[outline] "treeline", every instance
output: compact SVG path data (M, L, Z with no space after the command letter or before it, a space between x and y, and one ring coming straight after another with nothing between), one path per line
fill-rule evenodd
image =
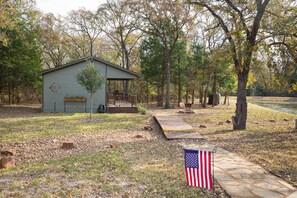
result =
M233 3L229 1L210 1L198 0L194 2L178 0L166 1L141 0L136 2L132 0L109 0L95 11L83 9L73 10L65 16L59 16L49 13L43 13L38 10L33 0L19 1L0 1L0 98L10 103L16 103L40 96L41 88L40 70L46 69L60 66L71 61L90 56L97 56L131 70L142 73L142 79L133 83L125 83L122 89L129 89L130 93L137 94L140 101L145 103L153 98L158 106L171 107L171 103L187 102L194 103L194 98L198 98L202 106L206 106L206 96L219 92L224 95L231 93L237 94L237 88L244 70L248 90L248 94L267 95L271 93L296 95L297 85L297 48L296 3L291 1L264 1L260 4L239 2ZM256 21L258 15L263 14L261 20Z
M0 69L0 104L4 99L6 95L8 103L19 103L22 96L28 100L31 100L34 96L39 96L41 85L39 72L43 69L41 64L42 59L40 46L38 40L40 33L37 11L33 9L34 5L32 2L22 1L0 1Z

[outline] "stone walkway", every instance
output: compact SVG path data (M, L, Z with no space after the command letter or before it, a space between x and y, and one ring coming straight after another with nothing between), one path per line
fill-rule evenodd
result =
M214 174L215 178L218 182L232 198L248 198L246 197L255 198L297 198L297 189L282 179L271 174L261 167L250 162L222 148L216 148L216 152L214 156ZM183 122L183 120L177 116L167 115L159 115L155 116L163 131L166 138L173 139L175 138L170 138L170 132L177 134L182 138L186 139L193 138L202 138L196 133L184 133L184 131L188 132L195 129L189 125ZM202 150L213 150L216 146L208 144L199 145L195 144L190 145L186 144L181 144L184 148ZM183 132L184 134L178 132Z
M216 152L214 156L214 174L215 178L231 197L238 198L247 198L245 197L256 198L260 197L269 198L297 198L297 189L283 180L269 173L261 167L241 158L236 155L221 148L216 148ZM180 145L184 147L184 148L202 150L213 150L214 146L209 144L199 145L192 145Z
M159 124L163 132L163 133L168 140L177 139L193 139L202 138L201 134L195 133L197 131L191 126L183 121L180 117L176 116L157 115L155 118Z

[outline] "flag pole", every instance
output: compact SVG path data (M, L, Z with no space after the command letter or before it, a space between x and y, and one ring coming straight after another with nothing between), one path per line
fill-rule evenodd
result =
M213 173L212 177L213 183L213 197L215 197L215 189L214 174L214 153L216 153L216 148L217 147L213 148L212 153L212 159Z

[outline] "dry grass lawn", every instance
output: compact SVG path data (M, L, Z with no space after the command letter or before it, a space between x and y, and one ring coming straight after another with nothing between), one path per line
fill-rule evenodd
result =
M159 128L149 115L131 114L96 114L91 122L88 118L88 114L48 114L40 113L38 108L18 107L0 107L1 116L0 121L0 149L16 148L17 167L0 170L0 197L112 197L118 198L139 197L209 197L208 193L196 188L191 188L186 185L183 160L183 148L178 144L199 143L199 140L166 141ZM73 140L76 148L64 151L61 147L62 141ZM216 184L216 197L227 197L220 187ZM152 131L143 130L146 125L153 127Z
M17 167L8 169L0 170L0 197L92 197L96 196L107 197L208 197L207 193L195 188L190 188L185 185L183 158L183 151L179 144L202 143L198 140L181 140L169 141L165 140L158 127L152 120L150 115L130 114L96 114L91 122L87 118L89 114L43 114L38 108L18 107L0 107L0 150L8 148L17 148ZM229 107L222 105L215 107L201 108L195 106L196 115L180 115L184 120L199 130L206 140L237 154L261 166L297 186L297 132L294 128L297 115L284 113L249 103L247 129L243 131L232 131L232 124L226 122L234 115L235 107L233 98ZM77 148L67 151L61 149L61 143L69 139L73 140ZM227 197L217 185L217 192L216 197ZM153 131L143 130L146 125L153 126ZM198 128L204 124L208 128ZM177 112L177 109L167 111ZM155 109L148 112L155 113Z

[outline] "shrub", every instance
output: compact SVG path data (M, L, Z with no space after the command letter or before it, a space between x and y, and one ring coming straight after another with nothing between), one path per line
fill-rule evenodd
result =
M140 112L142 115L146 115L147 114L147 110L144 106L140 105L137 105L137 109L139 113Z

